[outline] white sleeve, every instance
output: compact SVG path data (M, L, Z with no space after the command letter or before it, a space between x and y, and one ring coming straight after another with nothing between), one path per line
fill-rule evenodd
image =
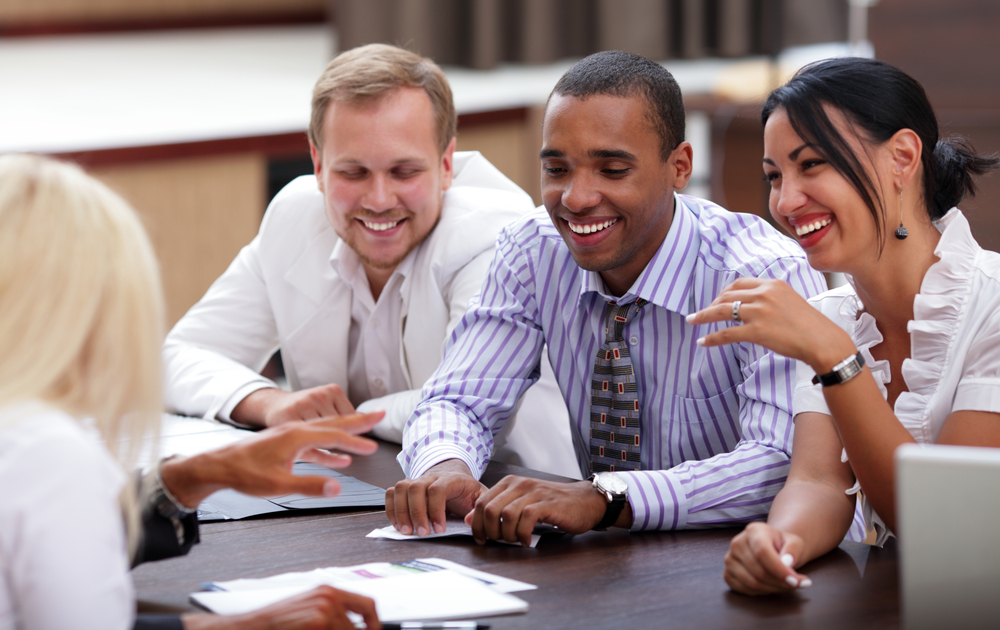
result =
M17 470L17 492L4 497L5 509L14 509L13 519L4 518L3 548L0 552L10 595L19 616L17 627L26 630L46 629L111 630L131 628L135 612L134 593L129 571L123 522L118 501L123 476L97 444L61 436L45 442L36 441L32 449L15 452L5 468ZM12 485L9 479L1 483L7 488Z
M952 411L964 410L994 412L1000 412L1000 311L993 311L983 322L975 335L969 340L961 377L954 398Z
M480 289L494 257L494 249L491 248L472 259L455 274L448 286L444 289L449 307L449 318L445 341L464 316L467 310L469 301ZM385 410L386 416L371 432L378 438L397 443L402 443L403 429L410 416L422 399L423 383L418 383L419 387L366 401L357 407L357 411L365 413L377 410Z
M267 387L276 387L275 383L261 376L259 372L279 346L277 330L258 256L260 236L242 250L224 274L213 284L205 295L176 325L167 336L163 350L165 378L165 404L170 411L186 415L228 419L232 408L250 392Z

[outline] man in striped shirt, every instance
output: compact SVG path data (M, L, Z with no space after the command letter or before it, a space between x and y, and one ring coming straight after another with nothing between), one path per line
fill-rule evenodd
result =
M684 317L707 306L724 287L741 276L784 280L806 297L826 290L822 276L810 269L800 248L756 216L729 212L705 200L677 194L691 177L692 147L683 141L684 113L680 91L672 76L656 63L625 52L603 52L580 61L559 80L547 104L543 123L542 192L544 207L502 231L491 270L480 293L453 334L444 361L423 389L424 399L407 422L399 460L408 478L387 491L387 517L402 532L423 535L444 529L446 511L465 516L478 543L490 539L527 542L536 522L548 523L570 532L585 532L601 523L639 530L732 525L764 517L787 475L792 431L793 362L748 343L702 348L696 339L730 322L694 327ZM490 490L477 481L489 461L493 438L537 374L545 346L568 407L578 462L583 475L592 472L591 401L595 355L604 341L606 303L628 304L639 299L649 302L624 325L638 396L641 470L613 472L627 483L627 500L615 519L612 497L589 481L558 483L509 476Z

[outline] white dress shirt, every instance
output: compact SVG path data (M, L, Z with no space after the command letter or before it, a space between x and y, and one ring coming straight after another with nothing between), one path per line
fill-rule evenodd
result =
M0 596L0 630L124 630L132 627L135 611L134 592L129 571L124 527L118 498L125 479L124 472L96 436L69 415L33 401L0 409Z

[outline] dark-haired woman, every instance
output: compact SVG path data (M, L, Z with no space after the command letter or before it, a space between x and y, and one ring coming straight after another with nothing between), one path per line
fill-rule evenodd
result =
M847 57L811 64L770 95L762 114L765 130L764 173L771 186L769 205L773 217L803 246L814 269L847 273L851 283L806 302L781 282L741 280L726 288L710 307L688 318L695 325L731 319L736 323L698 341L711 346L748 340L799 360L793 403L796 427L788 482L774 500L767 523L753 523L733 540L725 562L725 578L731 589L750 594L774 593L809 586L812 581L795 569L838 546L850 526L859 489L867 527L875 527L880 545L895 527L893 451L906 442L1000 446L1000 255L980 249L957 205L965 195L974 193L972 178L997 166L997 159L978 156L960 140L938 140L937 120L919 83L886 63Z

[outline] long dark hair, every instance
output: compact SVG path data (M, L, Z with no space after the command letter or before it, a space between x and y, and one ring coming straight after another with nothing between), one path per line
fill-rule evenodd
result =
M796 133L814 144L816 149L857 191L873 216L880 243L884 243L885 211L884 202L869 174L829 118L823 106L828 104L841 111L853 126L863 131L867 141L877 144L886 143L899 129L911 129L922 141L923 186L925 206L931 219L939 219L967 195L973 196L976 191L973 178L997 167L1000 161L995 155L981 156L962 138L939 139L937 119L921 85L909 75L886 63L872 59L847 57L816 62L800 69L791 80L771 93L762 111L762 120L764 124L777 108L784 108Z

